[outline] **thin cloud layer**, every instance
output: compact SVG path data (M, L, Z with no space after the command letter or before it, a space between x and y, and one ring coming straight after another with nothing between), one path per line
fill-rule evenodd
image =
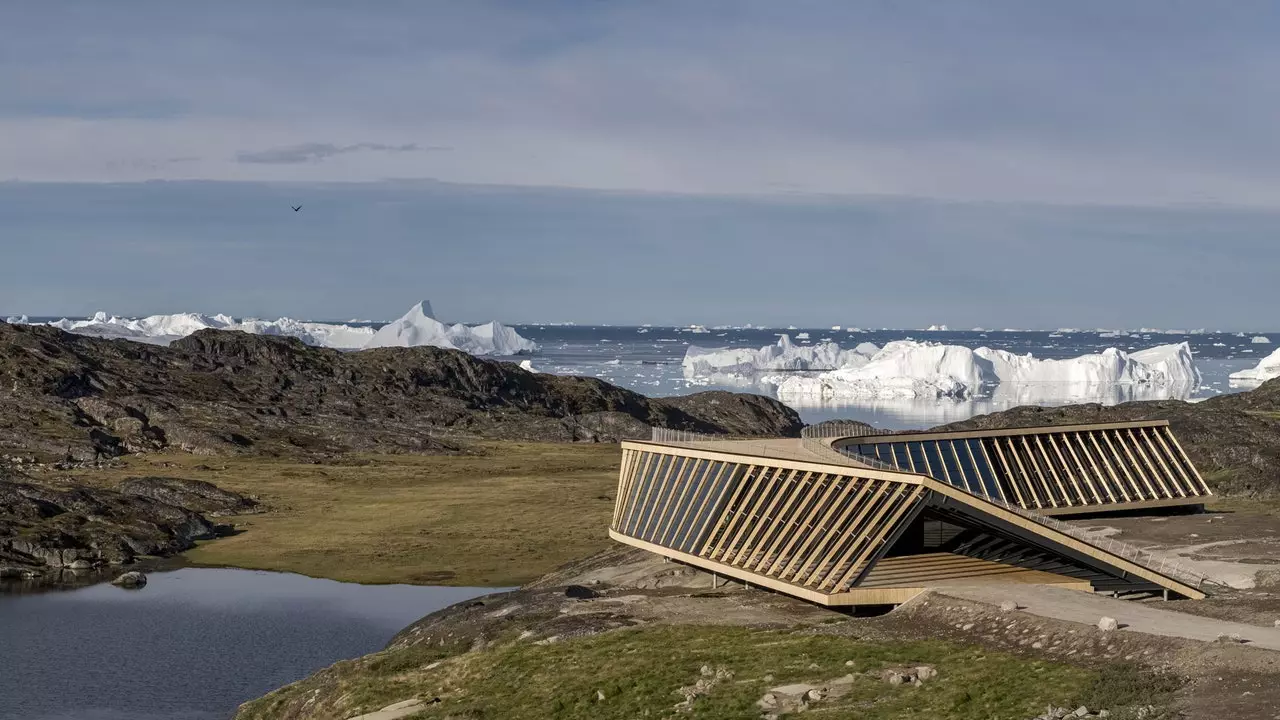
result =
M239 163L282 164L315 163L338 155L362 152L383 152L396 153L417 152L425 150L441 148L424 148L415 143L392 145L365 142L341 146L330 143L305 143L251 152L244 152L237 154L236 158Z

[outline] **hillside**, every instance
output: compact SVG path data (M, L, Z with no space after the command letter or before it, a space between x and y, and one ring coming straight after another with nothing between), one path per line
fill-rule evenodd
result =
M457 449L456 439L467 437L545 441L588 441L646 437L650 426L747 435L795 435L802 424L795 412L775 400L748 394L708 392L677 398L652 399L597 379L529 373L510 363L480 359L462 352L428 347L388 348L351 353L306 346L295 339L205 329L165 347L71 335L54 328L0 324L0 455L17 454L39 461L84 460L175 448L199 454L236 453L327 455L351 451L448 452Z

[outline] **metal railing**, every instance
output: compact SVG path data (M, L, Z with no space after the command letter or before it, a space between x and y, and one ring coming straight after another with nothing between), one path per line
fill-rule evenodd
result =
M806 439L813 438L827 438L827 439L895 434L900 431L871 427L865 423L854 421L837 421L824 422L806 426L801 431L801 437Z
M777 444L750 439L736 439L685 431L654 427L651 434L652 442L705 449L705 443L733 439L737 447L759 456L841 465L853 468L868 468L910 474L895 465L865 456L852 456L834 449L830 444L831 437L851 437L845 434L802 436L795 452ZM1143 549L1109 538L1099 537L1085 529L1013 504L1001 499L979 495L959 486L951 486L981 500L985 501L1136 564L1202 591L1205 584L1214 584L1210 578L1187 567L1169 556ZM893 432L874 429L872 434L886 434Z

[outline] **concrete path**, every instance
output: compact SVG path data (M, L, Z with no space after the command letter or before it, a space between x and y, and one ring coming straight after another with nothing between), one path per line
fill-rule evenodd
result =
M1121 600L1090 593L1036 585L984 585L980 586L954 586L934 588L941 594L999 606L1003 601L1011 600L1017 603L1021 611L1041 616L1093 625L1103 616L1115 618L1121 624L1119 630L1213 642L1219 635L1237 634L1251 646L1280 651L1280 628L1259 626L1204 617L1162 609L1159 602L1149 603Z

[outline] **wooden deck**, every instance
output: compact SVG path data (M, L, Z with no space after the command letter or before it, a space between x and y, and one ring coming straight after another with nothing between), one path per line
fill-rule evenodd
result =
M999 583L1050 585L1088 591L1092 589L1089 582L1075 578L1041 571L1025 569L981 559L948 553L931 553L927 554L883 558L877 563L859 586L861 588L910 588Z

